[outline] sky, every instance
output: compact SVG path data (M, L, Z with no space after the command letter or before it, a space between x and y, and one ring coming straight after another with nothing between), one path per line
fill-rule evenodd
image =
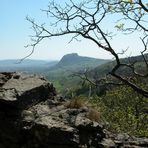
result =
M30 39L29 35L32 35L33 33L31 29L31 24L26 20L26 16L30 16L39 22L43 22L47 15L40 10L42 9L46 9L48 4L49 0L0 0L0 56L0 60L7 59L20 59L24 57L30 53L32 48L25 48L26 45L30 44ZM58 60L64 55L70 53L77 53L82 56L86 56L98 58L102 58L109 59L113 57L109 53L105 52L97 47L94 43L85 39L82 39L81 42L74 41L69 44L70 36L61 36L63 37L58 37L51 39L52 40L47 39L37 46L34 53L28 58L33 59L54 60ZM126 37L122 35L114 39L112 43L115 48L120 51L129 47L129 49L125 56L131 55L135 55L140 54L140 49L142 45L137 34L136 39L133 35ZM109 23L110 22L104 23L104 27L108 27ZM64 1L61 0L55 0L60 3Z

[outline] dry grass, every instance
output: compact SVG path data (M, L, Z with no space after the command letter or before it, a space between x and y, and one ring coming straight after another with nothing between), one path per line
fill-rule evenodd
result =
M99 112L95 109L90 109L86 117L91 120L94 121L99 122L100 120L100 112Z
M65 104L66 107L69 108L74 108L78 109L83 107L86 106L86 101L83 101L85 100L78 97L76 97L72 99Z
M65 105L67 108L71 108L72 110L72 108L79 109L84 107L88 107L89 109L88 114L87 112L86 117L92 121L100 122L98 121L102 120L100 118L100 113L97 109L93 108L92 108L91 104L87 103L89 102L87 101L86 100L79 97L76 97L74 98L69 101L65 103Z

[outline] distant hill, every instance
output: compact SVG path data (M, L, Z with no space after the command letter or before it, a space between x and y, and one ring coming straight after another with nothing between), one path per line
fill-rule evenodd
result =
M116 63L116 61L111 61L109 62L108 62L104 64L98 66L93 69L92 69L89 71L88 71L87 75L90 80L99 79L105 76L110 72ZM144 73L146 74L148 72L146 67L146 63L145 65L144 60L142 56L140 55L136 56L134 56L129 58L125 58L121 59L122 64L123 63L136 62L135 67L137 72ZM89 89L89 85L87 85L88 83L85 83L86 85L79 85L79 87L77 84L77 88L75 90L76 94L78 95L82 94L88 96ZM127 76L132 76L132 74L133 74L131 69L126 67L121 67L123 68L119 68L118 73L119 74L126 77ZM103 89L102 88L104 87L100 88L96 91L96 88L92 89L92 93L100 95L104 93ZM75 80L77 83L78 85L81 81L81 84L82 84L82 80L79 78L77 78L77 81ZM145 57L147 61L148 59L148 54L145 54ZM112 80L115 81L115 79Z
M100 65L89 71L89 75L97 78L101 77L105 75L110 72L115 64L115 61L113 61ZM137 55L139 56L134 56L129 58L125 58L121 59L121 62L124 63L129 63L136 62L135 67L137 71L141 71L146 72L143 70L147 68L144 67L147 66L143 63L144 59L143 59L142 55ZM130 69L126 67L123 67L119 69L118 72L123 75L127 75L127 77L130 73L131 75L131 69ZM145 54L145 57L147 61L148 59L148 54Z
M49 68L57 63L57 61L49 61L39 60L35 60L27 59L23 61L20 63L21 62L17 59L11 59L9 60L0 60L0 72L7 71L5 72L12 71L24 72L29 73L37 73L39 74L44 73L49 70Z
M77 79L69 77L74 72L76 72L82 70L89 69L89 70L93 69L99 65L101 65L110 61L112 60L99 59L88 57L80 56L76 53L73 53L71 54L64 55L58 63L52 67L50 69L47 76L49 80L53 82L54 83L56 83L59 87L64 85L63 89L68 87L72 87L71 84L75 85L74 84L76 83Z
M55 70L63 68L71 70L83 69L84 68L89 68L91 69L97 66L105 63L111 60L98 59L89 57L80 56L76 53L71 53L73 54L68 54L63 56L61 60L53 67L51 68L53 69L57 69Z

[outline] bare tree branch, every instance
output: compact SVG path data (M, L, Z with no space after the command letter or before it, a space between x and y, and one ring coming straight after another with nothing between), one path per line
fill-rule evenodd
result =
M29 46L33 47L32 53L25 57L25 58L29 56L33 53L35 48L43 39L48 38L56 37L71 34L73 34L71 41L74 39L78 39L78 37L82 37L91 41L97 45L99 49L102 49L110 53L115 59L116 63L110 72L110 76L111 75L119 80L123 83L129 86L139 93L148 98L148 91L140 87L134 83L130 81L130 79L124 77L117 73L120 68L125 67L130 68L132 72L135 76L144 77L148 77L148 64L147 60L143 54L147 51L148 41L148 30L147 25L148 21L146 20L147 14L147 6L140 0L131 1L113 0L112 1L108 0L87 0L77 4L74 1L70 0L70 3L66 3L64 8L54 2L54 1L50 3L47 10L43 10L48 16L53 17L55 21L49 26L45 24L40 25L32 19L28 18L27 19L32 25L35 34L32 38L33 43ZM114 49L110 41L110 40L114 36L109 32L104 31L101 23L111 15L119 15L120 19L116 21L123 23L119 25L115 25L116 28L124 33L133 33L138 31L142 33L141 40L144 46L144 50L141 50L141 54L143 58L143 62L145 63L147 67L146 74L136 72L135 66L136 62L128 63L124 62L120 59L116 49ZM82 79L86 80L95 85L97 85L96 83L88 79L87 75L83 73L83 77L78 74L74 74ZM128 21L128 23L125 22Z

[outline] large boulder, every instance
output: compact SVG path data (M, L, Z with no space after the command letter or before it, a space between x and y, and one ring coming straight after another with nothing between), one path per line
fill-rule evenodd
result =
M14 107L17 108L24 109L32 105L45 100L49 97L51 97L55 95L55 90L52 84L47 81L42 77L37 76L33 75L25 75L17 73L1 73L0 76L0 85L1 83L0 92L0 107L2 108L6 108L6 106Z

